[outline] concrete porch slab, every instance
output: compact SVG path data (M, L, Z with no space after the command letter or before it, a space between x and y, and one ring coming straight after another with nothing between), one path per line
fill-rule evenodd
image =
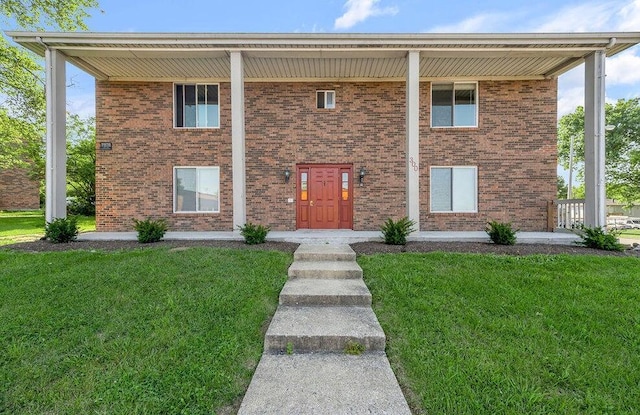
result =
M295 231L270 231L266 240L271 241L317 244L348 244L360 242L383 241L380 231L326 230L299 230ZM407 238L408 241L441 242L491 242L485 231L422 231L414 233ZM559 232L517 232L517 243L531 244L535 243L571 245L581 239L573 233ZM243 239L239 232L212 231L194 232L178 232L172 231L165 234L164 240L233 240L242 241ZM136 232L86 232L78 235L78 241L136 240Z

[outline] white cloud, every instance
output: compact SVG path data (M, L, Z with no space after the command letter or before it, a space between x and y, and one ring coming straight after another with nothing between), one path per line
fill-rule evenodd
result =
M536 17L534 9L528 8L515 9L507 13L503 12L484 12L468 17L461 21L432 28L426 32L457 33L508 32L587 32L610 31L637 31L640 27L640 0L609 0L604 2L594 0L586 2L578 2L555 9L552 13Z
M616 30L625 31L636 31L640 29L640 0L634 0L626 5L619 11L618 15L620 22Z
M561 118L562 116L575 111L577 106L584 106L584 88L580 87L575 87L573 88L564 89L561 91L559 91L558 98L558 118Z
M615 30L616 18L621 7L621 1L596 2L596 1L573 5L563 7L554 13L543 17L544 22L535 25L530 29L535 32L587 32L611 30Z
M381 8L376 6L380 0L348 0L345 4L346 12L335 20L334 25L334 29L348 29L370 17L385 15L394 15L398 13L398 9L395 7L389 7Z
M476 15L454 24L437 26L427 31L435 33L467 33L490 32L494 32L503 31L505 23L515 19L516 14L499 13L483 13Z
M607 75L606 82L611 85L640 83L640 56L635 55L632 50L607 59L606 64L606 73Z
M92 93L84 93L80 94L75 94L71 96L68 95L67 99L66 108L69 113L77 114L83 118L95 116L95 95Z

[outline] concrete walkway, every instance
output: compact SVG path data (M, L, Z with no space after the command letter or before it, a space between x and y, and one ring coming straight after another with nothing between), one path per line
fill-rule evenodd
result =
M326 230L298 230L296 231L270 231L266 237L269 241L321 244L325 243L334 244L349 244L358 242L383 241L381 231ZM408 237L408 241L445 242L491 242L485 231L421 231L412 234ZM517 244L536 243L570 245L581 239L573 233L563 232L517 232ZM244 240L239 232L208 231L200 232L166 232L164 240ZM109 240L136 240L137 234L133 232L87 232L78 235L78 240L90 241Z
M371 307L371 295L362 278L362 270L355 260L355 253L348 245L326 244L303 244L295 251L293 264L289 268L289 278L280 295L280 304L265 335L264 352L239 410L239 415L268 414L410 414L409 408L389 364L385 352L386 338ZM351 355L344 353L347 346L357 344L366 348L362 355Z

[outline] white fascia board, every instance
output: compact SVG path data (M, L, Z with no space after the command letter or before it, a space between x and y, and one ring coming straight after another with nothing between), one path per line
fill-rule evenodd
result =
M34 42L38 37L46 44L96 44L107 45L130 44L165 45L198 45L214 43L221 46L236 47L247 49L264 46L282 45L287 46L311 46L315 45L338 46L354 46L374 49L385 46L394 47L427 47L431 45L450 45L454 46L467 45L477 46L496 45L580 45L606 47L612 38L616 38L619 44L640 44L640 32L576 33L557 33L459 34L315 34L205 33L115 33L93 32L29 32L9 31L5 33L19 43Z

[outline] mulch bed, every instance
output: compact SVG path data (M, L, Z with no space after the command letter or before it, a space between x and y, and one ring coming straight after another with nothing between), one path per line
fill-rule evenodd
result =
M350 245L358 255L381 253L417 252L428 252L441 251L448 252L519 255L546 254L597 255L640 257L640 249L630 249L623 252L615 252L598 250L587 248L577 245L519 244L512 246L503 246L490 243L472 242L410 242L403 246L386 245L380 242L363 242ZM107 251L156 248L161 247L177 248L188 247L215 247L239 249L274 250L291 253L298 247L298 243L278 242L269 242L257 245L248 245L241 241L215 241L211 240L173 241L162 241L150 244L142 244L135 241L78 241L65 244L54 244L48 241L39 240L31 242L26 242L4 246L0 248L19 251L34 252L65 251L70 250L92 250Z

